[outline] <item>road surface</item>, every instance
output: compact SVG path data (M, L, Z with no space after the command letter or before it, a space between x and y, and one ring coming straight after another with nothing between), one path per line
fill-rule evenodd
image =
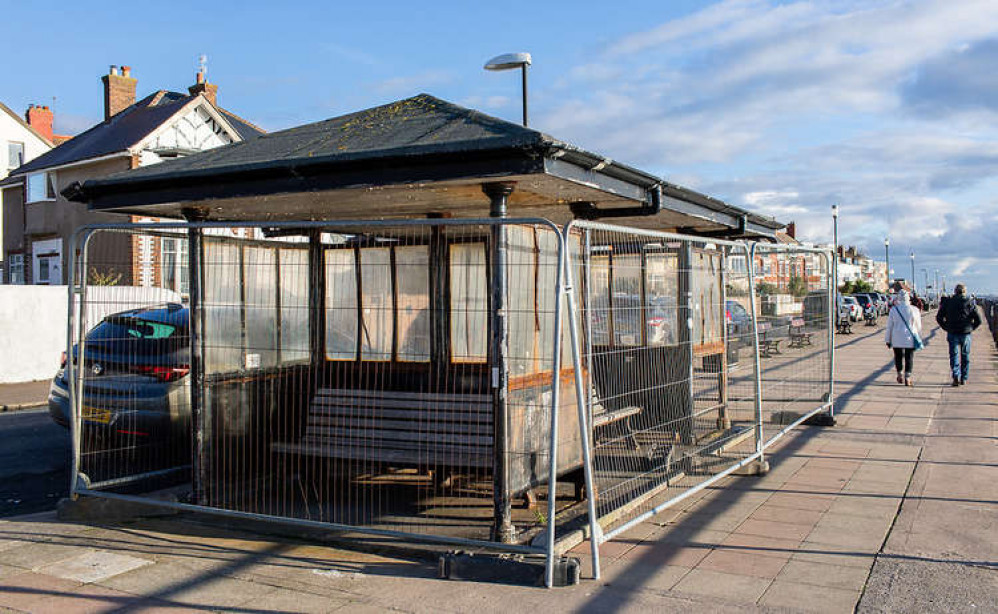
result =
M54 423L49 417L47 408L33 410L25 410L0 414L0 517L12 516L53 509L60 498L68 496L70 447L68 431Z

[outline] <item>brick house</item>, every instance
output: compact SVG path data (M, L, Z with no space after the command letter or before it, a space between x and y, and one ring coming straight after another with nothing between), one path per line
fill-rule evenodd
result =
M60 192L71 183L105 176L261 136L264 131L217 105L218 86L207 82L202 71L186 94L160 90L136 101L136 80L127 66L114 66L102 77L105 120L12 172L0 185L5 198L3 245L8 262L22 261L23 276L12 279L15 283L42 284L64 284L70 263L69 244L73 232L84 224L136 222L141 218L88 211L84 205L67 200ZM91 243L92 264L88 265L87 275L122 285L156 285L182 291L184 283L182 241L104 234ZM172 263L160 277L161 260ZM11 283L11 277L5 273L4 282Z
M21 166L52 149L55 138L52 132L53 112L47 107L31 105L23 119L8 107L0 102L0 181L4 180L9 174ZM19 257L13 263L13 277L20 279L23 273L23 263ZM0 189L0 237L3 233L4 191ZM2 253L2 245L0 245L0 280L3 276L3 270L8 268L6 254Z

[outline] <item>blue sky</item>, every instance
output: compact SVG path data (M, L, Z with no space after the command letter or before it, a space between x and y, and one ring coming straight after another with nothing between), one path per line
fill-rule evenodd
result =
M102 119L101 76L111 64L130 64L141 96L159 89L184 90L193 80L198 55L207 54L210 80L219 85L220 104L269 130L287 128L425 92L517 122L520 114L518 75L482 71L483 61L502 52L528 50L535 57L530 77L531 123L535 128L736 204L798 224L800 237L814 241L831 241L831 204L840 205L839 240L882 258L884 237L890 235L896 274L910 276L908 253L914 249L919 286L923 267L969 284L972 291L998 292L998 40L998 1L982 0L778 2L766 0L605 2L412 3L384 1L363 3L295 2L136 3L95 8L91 3L7 3L3 11L6 48L30 50L7 64L0 100L17 111L34 102L54 107L57 131L76 133Z

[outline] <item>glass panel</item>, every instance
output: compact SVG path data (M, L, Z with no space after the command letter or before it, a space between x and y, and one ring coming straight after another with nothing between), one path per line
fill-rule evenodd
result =
M592 343L596 346L604 346L609 345L610 341L609 333L610 329L609 276L609 257L605 255L595 255L591 257L590 272L590 279L589 298L591 302L590 311L590 317L592 329Z
M555 296L556 292L558 257L558 240L553 231L543 228L537 228L538 252L537 300L538 312L537 316L540 371L550 371L553 365L554 351ZM568 336L563 336L563 343Z
M244 253L244 274L246 333L246 368L269 368L277 365L277 321L276 250L271 248L255 247L246 247Z
M355 255L353 249L332 249L325 252L326 281L326 355L329 360L354 360L357 355L357 286L355 264Z
M652 346L673 345L678 344L678 293L678 255L674 253L650 253L646 255L647 268L646 272L647 316L647 344Z
M485 243L467 243L450 245L451 337L451 351L452 361L460 363L487 361L488 300Z
M397 311L398 328L397 335L398 361L425 362L430 359L430 321L431 315L429 307L429 252L426 246L396 247Z
M362 308L361 352L362 360L392 360L393 314L391 257L390 248L365 248L360 250L361 266Z
M176 239L162 238L162 265L161 269L162 273L162 287L173 290L177 290L177 266L178 268L177 256Z
M306 361L310 358L309 336L308 285L308 251L301 249L280 249L279 254L280 259L281 337L280 346L282 364L298 361Z
M511 377L532 373L536 371L535 359L537 339L537 318L535 296L538 281L537 276L534 233L532 228L511 226L505 228L506 236L507 302L506 309L508 316L508 360Z
M642 345L642 313L641 282L642 277L641 258L640 254L629 254L625 255L615 255L613 259L613 318L614 344L620 346L631 346Z
M239 247L206 238L204 242L205 262L204 270L205 370L209 373L236 371L243 368L242 330L240 308L240 289L241 279L239 263Z
M693 263L691 281L693 300L693 319L692 342L697 345L720 342L722 338L721 322L723 321L721 299L720 254L696 250L693 253Z

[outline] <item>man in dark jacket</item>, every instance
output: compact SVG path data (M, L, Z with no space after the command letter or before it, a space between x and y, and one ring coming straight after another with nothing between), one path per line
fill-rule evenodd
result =
M952 375L952 386L958 386L966 383L969 375L969 363L972 331L981 325L981 318L975 305L966 295L964 284L956 284L954 295L943 300L936 317L936 321L947 333L950 364Z

